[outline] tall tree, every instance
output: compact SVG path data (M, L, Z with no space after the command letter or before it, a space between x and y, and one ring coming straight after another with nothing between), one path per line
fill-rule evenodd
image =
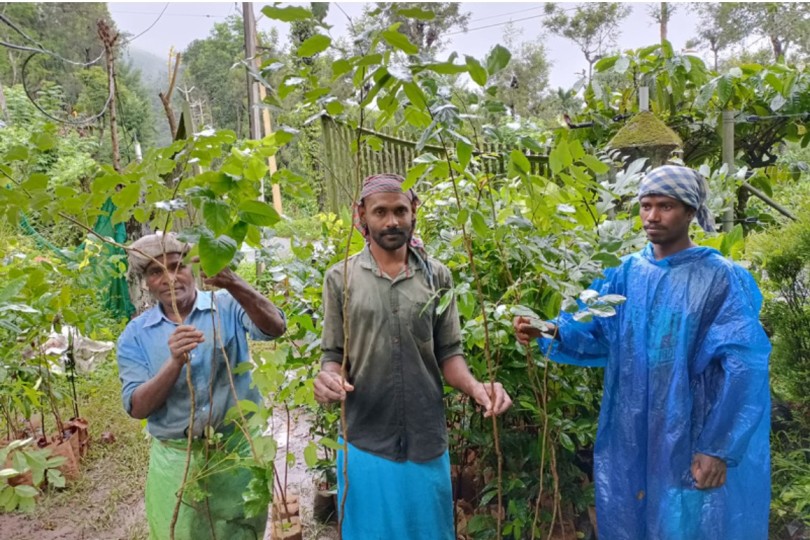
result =
M678 6L667 2L659 2L658 4L654 4L648 8L648 12L650 15L659 25L660 40L662 44L666 41L668 41L668 25L672 17Z
M471 14L460 10L460 3L450 2L398 2L392 3L378 2L371 6L367 6L361 18L352 25L352 37L362 39L366 31L370 29L388 28L392 25L399 23L398 31L407 36L410 41L419 48L420 54L432 58L446 46L448 33L466 30Z
M223 22L215 23L207 38L192 41L183 54L183 61L186 67L184 74L184 78L187 85L194 88L198 98L202 100L210 111L215 129L232 129L241 137L247 135L247 97L245 87L244 69L233 68L244 59L244 31L241 16L231 15Z
M758 3L738 2L706 3L696 5L700 20L700 30L696 39L689 43L707 46L714 55L715 70L718 66L720 53L732 45L745 45L747 39L752 36L768 40L773 60L777 61L792 52L800 52L806 54L810 53L810 5L805 2L787 3L765 2Z
M588 64L588 79L592 77L593 66L609 48L615 45L622 20L630 14L630 7L621 3L607 2L605 3L590 3L577 5L571 15L568 8L564 9L553 3L545 3L545 26L553 33L569 39L578 45Z
M506 46L513 54L507 68L497 73L493 80L498 89L498 94L503 101L508 106L513 117L519 116L523 117L536 116L540 112L549 82L549 71L550 65L546 55L546 48L539 40L528 42L518 42L516 33L510 24L504 32L504 42Z

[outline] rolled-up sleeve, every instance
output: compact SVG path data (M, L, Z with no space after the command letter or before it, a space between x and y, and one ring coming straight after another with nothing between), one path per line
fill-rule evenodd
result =
M132 325L129 325L120 337L117 344L117 360L120 378L122 385L122 400L125 411L131 415L131 406L132 396L136 389L150 378L147 357L137 340Z
M463 348L459 316L455 296L453 296L446 308L437 318L434 328L434 349L436 358L439 364L454 356L463 355ZM453 285L451 273L444 265L434 264L442 294L452 294Z
M344 349L343 306L342 297L342 279L336 267L329 270L325 276L323 290L323 310L324 316L322 328L321 346L322 352L321 363L334 362L342 364Z

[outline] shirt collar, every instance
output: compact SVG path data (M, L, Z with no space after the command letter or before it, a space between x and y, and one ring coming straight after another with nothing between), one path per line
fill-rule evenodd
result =
M370 248L368 242L359 254L359 263L362 268L372 271L376 276L381 277L382 275L377 263L370 251ZM408 259L407 264L406 277L410 277L414 275L415 271L422 270L416 255L413 253L413 249L409 244L408 249Z
M160 304L159 304L144 313L144 326L153 326L158 324L163 321L171 322L164 313ZM196 300L192 313L197 310L204 311L212 309L211 292L204 292L195 288L196 292Z

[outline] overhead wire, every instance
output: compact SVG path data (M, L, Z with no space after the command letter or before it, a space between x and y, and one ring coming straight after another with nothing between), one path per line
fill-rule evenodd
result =
M78 120L60 118L47 111L39 105L31 92L26 80L26 73L29 62L38 54L45 54L68 64L81 67L89 67L97 64L104 56L104 51L94 60L86 62L76 62L47 49L40 43L28 35L4 14L0 14L0 20L28 41L38 46L33 47L11 43L0 40L0 46L12 49L31 53L24 61L21 67L21 80L24 91L32 105L42 114L48 118L59 123L77 126L85 126L101 118L106 112L113 97L113 91L109 92L108 96L100 112L89 117ZM145 30L130 38L126 38L123 43L128 44L141 37L153 28L160 21L171 3L167 2L157 17Z

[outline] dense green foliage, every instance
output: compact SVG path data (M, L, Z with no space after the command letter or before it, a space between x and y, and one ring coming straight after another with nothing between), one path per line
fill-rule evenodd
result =
M476 489L465 531L471 538L534 538L564 524L586 534L586 512L594 497L588 475L601 389L601 371L556 365L515 343L510 324L515 313L552 317L562 309L579 312L578 317L611 316L612 305L597 300L580 312L576 300L592 280L644 242L633 197L643 162L626 163L603 147L636 109L638 86L651 87L651 112L669 124L687 142L682 159L708 176L714 196L708 205L717 216L733 206L739 223L726 235L696 234L696 241L753 261L767 298L763 318L774 340L773 383L777 395L794 411L786 439L779 439L774 458L774 537L809 508L806 401L801 392L808 384L808 223L804 220L785 227L764 204L750 200L738 189L749 168L757 170L747 181L778 200L795 205L808 182L800 164L810 137L805 116L810 96L807 71L789 64L742 65L717 74L692 55L677 53L666 43L601 58L579 104L576 91L560 89L552 98L530 83L532 72L547 70L543 49L537 44L511 51L498 45L484 58L450 56L442 60L435 33L467 23L458 6L384 5L365 15L361 39L349 46L332 41L323 25L326 7L265 7L265 16L291 24L290 41L282 45L275 36L260 36L265 48L256 78L265 84L277 131L260 141L243 140L246 130L241 19L233 17L216 25L208 38L192 43L184 54L185 76L202 105L201 122L215 127L145 153L143 163L127 163L120 173L110 167L104 130L50 125L33 109L18 86L5 86L10 124L0 132L0 224L0 336L8 345L0 355L0 392L4 425L10 429L54 399L65 405L70 399L39 382L53 361L27 351L54 327L67 322L89 335L113 338L120 324L109 321L94 284L121 269L122 256L110 256L88 232L108 198L117 206L112 221L177 231L196 243L202 269L210 275L238 261L244 244L256 250L266 272L247 275L288 315L288 335L255 351L254 380L263 394L273 398L266 409L244 402L228 416L246 432L264 427L273 411L305 407L315 415L312 438L304 460L331 480L339 410L315 406L311 381L318 368L322 279L327 268L362 248L363 240L352 228L348 206L337 215L317 214L328 160L321 141L320 117L326 114L352 127L352 170L343 172L358 186L361 165L385 152L385 141L366 130L389 130L417 140L417 157L403 173L424 202L418 213L418 229L430 253L451 268L455 286L440 299L440 310L454 297L459 304L467 360L478 379L502 381L516 404L498 423L483 420L466 399L448 390L447 402L453 464L469 472ZM43 79L37 89L38 103L53 113L94 110L103 104L106 75L101 67L76 72L76 90ZM273 491L276 442L270 437L255 437L248 464L256 475L245 497L250 510L261 511ZM119 79L124 108L118 111L123 130L146 140L151 123L136 72L123 70ZM726 109L738 110L738 175L729 175L720 163L719 118ZM257 199L261 186L276 181L293 210L285 218ZM541 101L548 98L586 127L546 129L550 116ZM611 22L583 14L558 19L559 29ZM26 222L62 251L58 254L19 232ZM547 153L546 167L534 173L526 153ZM290 255L267 245L275 235L290 237ZM495 141L507 150L501 155L485 155L478 150ZM501 159L503 170L489 174L485 160ZM744 232L762 231L744 252ZM270 177L267 158L277 156L280 170ZM776 152L787 141L791 152Z

